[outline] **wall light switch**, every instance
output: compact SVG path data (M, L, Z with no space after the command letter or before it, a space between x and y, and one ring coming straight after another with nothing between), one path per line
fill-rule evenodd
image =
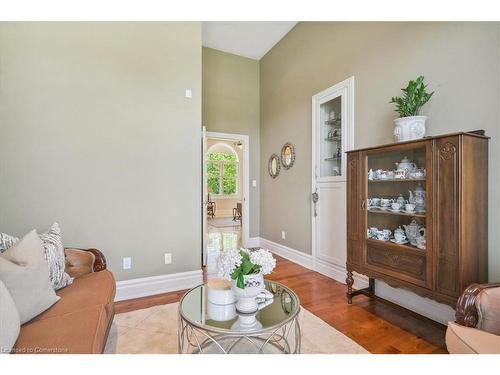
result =
M256 180L252 180L252 186L255 187L257 186L257 181Z
M281 235L282 239L285 239L286 238L286 234L285 231L280 232L283 233Z
M171 264L172 262L172 254L170 253L166 253L165 252L164 257L165 264Z
M186 89L185 92L185 98L190 98L188 99L192 98L192 90L190 89Z
M131 261L131 257L124 257L123 260L123 268L124 270L129 269L131 269L132 266Z

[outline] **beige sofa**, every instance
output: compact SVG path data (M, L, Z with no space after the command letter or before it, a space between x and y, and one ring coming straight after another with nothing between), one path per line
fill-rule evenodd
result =
M448 328L446 334L446 343L449 353L454 354L500 354L500 284L473 284L466 289L458 301L456 311L456 321L448 323Z
M45 353L49 354L68 353L103 353L114 315L115 280L111 272L106 269L106 261L104 255L97 249L84 250L66 248L65 252L66 256L66 273L75 278L74 283L56 292L62 298L50 308L30 321L22 325L20 333L12 352L20 354Z

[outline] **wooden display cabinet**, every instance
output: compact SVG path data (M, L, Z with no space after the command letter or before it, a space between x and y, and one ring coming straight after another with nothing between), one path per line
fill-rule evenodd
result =
M420 295L454 307L458 298L469 284L487 282L488 200L488 140L483 131L429 137L419 140L349 151L347 161L347 301L352 304L352 297L358 294L374 295L374 279L380 279L392 286L406 288ZM408 212L404 209L390 209L374 205L372 198L397 199L401 194L406 201L415 190L425 190L425 207L416 212ZM373 236L376 230L389 229L393 233L399 226L402 230L413 222L420 228L419 237L425 235L425 244L395 242ZM425 170L425 176L397 179L390 174L377 179L375 171L388 171L396 169L395 164L406 157L415 163L418 169ZM368 276L370 281L367 289L353 291L353 271Z

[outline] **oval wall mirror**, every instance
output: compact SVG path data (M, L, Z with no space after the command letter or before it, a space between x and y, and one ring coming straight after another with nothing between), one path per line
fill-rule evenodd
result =
M281 153L281 162L284 168L286 169L290 169L293 165L295 161L295 148L293 144L286 142L282 148Z
M274 154L272 154L269 160L268 165L268 169L269 173L272 178L276 178L279 174L280 170L280 161L278 155Z

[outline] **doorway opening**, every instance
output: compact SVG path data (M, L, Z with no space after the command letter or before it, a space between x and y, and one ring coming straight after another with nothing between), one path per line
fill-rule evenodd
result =
M249 155L248 136L244 135L227 133L206 132L204 137L203 156L203 251L202 255L203 265L207 267L207 274L215 272L215 263L220 251L231 248L239 248L248 244L249 230L249 201L248 197L249 183Z

